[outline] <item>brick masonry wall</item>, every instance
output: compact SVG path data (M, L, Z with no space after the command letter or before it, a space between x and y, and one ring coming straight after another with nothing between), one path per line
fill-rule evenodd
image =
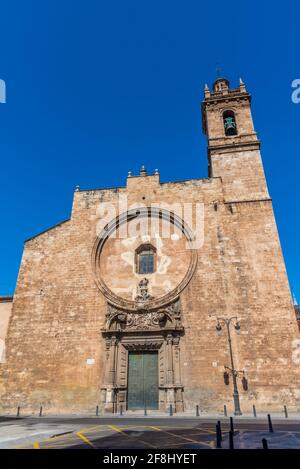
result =
M207 410L221 410L225 402L231 409L232 403L232 387L223 383L224 365L230 365L226 335L218 336L215 329L217 316L239 316L242 334L237 335L232 331L233 346L237 369L245 370L250 389L245 393L240 386L242 407L245 411L250 409L253 403L259 408L280 409L284 403L291 408L299 408L299 364L293 361L294 342L299 336L272 209L271 201L225 204L222 179L216 178L160 184L158 177L139 177L128 180L128 187L119 189L75 192L71 220L27 242L24 250L7 339L7 363L1 366L1 402L3 411L10 412L20 405L29 411L37 411L42 403L49 412L81 412L92 411L98 402L104 367L104 341L100 332L104 325L107 302L94 282L91 260L91 254L96 235L99 202L108 201L118 207L118 195L127 193L129 203L170 203L179 202L204 203L204 244L198 251L198 262L195 274L181 295L183 323L186 332L181 343L181 365L185 409L193 409L196 404ZM86 364L89 357L94 359L94 365Z

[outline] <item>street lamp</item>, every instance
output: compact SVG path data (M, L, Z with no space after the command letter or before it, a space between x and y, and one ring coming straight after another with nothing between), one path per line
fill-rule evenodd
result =
M238 321L236 315L235 317L225 318L218 317L217 320L216 330L219 336L222 331L222 324L226 325L228 340L230 355L231 364L231 368L225 367L231 372L233 379L233 389L234 411L234 415L242 415L240 407L239 396L237 384L237 378L239 371L235 369L234 365L233 356L232 345L230 331L230 324L234 322L234 327L237 333L241 332L240 331L240 325Z

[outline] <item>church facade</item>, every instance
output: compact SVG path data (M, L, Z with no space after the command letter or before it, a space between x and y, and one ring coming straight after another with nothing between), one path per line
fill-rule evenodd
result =
M147 409L165 412L172 406L174 412L193 411L198 404L200 411L222 411L224 404L231 411L251 412L253 404L258 410L282 410L284 404L291 410L300 409L299 334L270 196L268 191L260 154L260 142L254 129L251 112L251 97L242 81L237 88L231 89L227 80L219 77L210 90L206 85L202 105L203 131L208 141L208 178L161 183L158 170L149 176L143 166L138 177L128 173L126 186L109 189L75 190L71 218L26 241L5 340L5 360L0 365L1 412L12 413L19 406L26 412L38 412L41 405L47 413L91 413L98 405L101 412Z

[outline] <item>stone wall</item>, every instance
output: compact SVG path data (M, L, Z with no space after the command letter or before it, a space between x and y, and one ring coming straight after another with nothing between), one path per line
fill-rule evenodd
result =
M104 326L107 307L106 299L95 283L91 255L97 232L99 201L108 201L118 207L118 193L127 193L129 202L144 202L158 204L184 201L204 204L204 244L198 251L198 261L195 273L187 286L180 294L184 332L180 345L180 357L185 409L193 409L197 403L204 410L220 410L225 402L230 409L232 405L232 388L223 384L224 365L230 365L226 332L220 337L216 334L217 317L237 316L241 325L241 333L238 337L232 329L234 354L237 368L245 371L250 390L241 392L242 407L248 411L254 403L259 408L280 408L286 403L290 408L299 406L299 366L292 358L298 331L276 228L271 201L228 204L222 201L223 189L220 178L186 181L160 185L158 178L139 177L129 181L128 189L75 192L71 220L28 241L25 246L7 341L7 363L2 366L2 404L6 412L19 405L29 410L37 410L42 403L50 412L83 412L93 410L100 399L100 390L104 379L105 345L101 332ZM110 277L121 274L117 258L109 266ZM170 262L176 265L177 256L175 251Z

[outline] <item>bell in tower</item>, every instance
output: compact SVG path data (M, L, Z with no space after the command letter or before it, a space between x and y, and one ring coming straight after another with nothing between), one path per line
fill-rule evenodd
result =
M237 135L237 128L236 124L235 115L233 111L228 110L223 113L223 118L225 134L227 136L232 136Z

